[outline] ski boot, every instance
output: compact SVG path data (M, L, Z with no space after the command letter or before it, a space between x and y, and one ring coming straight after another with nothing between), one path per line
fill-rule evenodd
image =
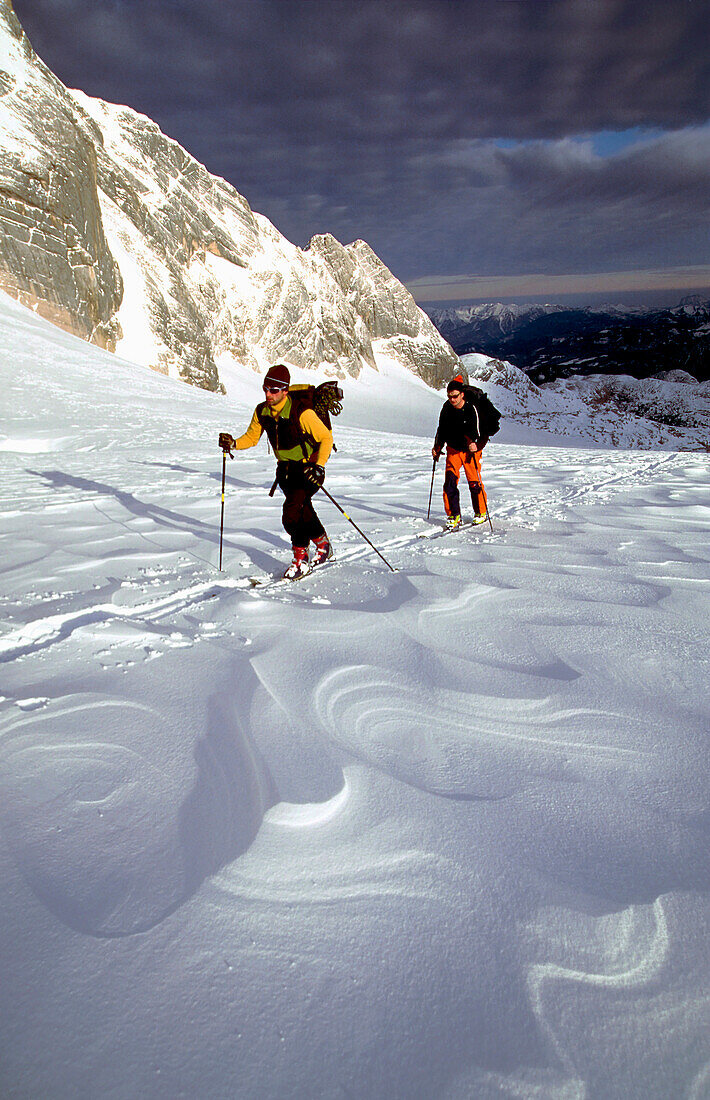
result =
M446 521L446 529L450 531L458 528L461 524L461 515L449 515Z
M311 569L308 560L308 552L307 548L293 546L293 560L284 573L284 579L294 580L299 579L309 573Z
M482 524L486 522L488 518L487 511L479 514L475 514L472 521L474 525Z
M320 565L334 557L332 546L326 533L313 540L316 550L313 562L314 567Z

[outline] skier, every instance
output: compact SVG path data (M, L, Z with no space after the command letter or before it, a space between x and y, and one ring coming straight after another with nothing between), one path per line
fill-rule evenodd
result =
M484 393L465 384L461 375L457 375L447 385L447 401L442 408L431 456L437 462L446 444L446 461L443 497L448 529L453 530L461 524L461 512L458 482L462 468L466 476L472 499L475 525L487 520L487 499L481 476L482 450L488 440L488 436L498 430L497 423L499 415Z
M265 431L277 460L276 482L285 494L282 517L283 525L292 542L293 560L284 573L284 578L297 579L309 573L309 542L316 546L312 565L319 565L333 556L332 547L327 534L312 505L312 497L324 483L325 467L333 445L333 434L311 407L306 407L296 391L289 394L290 372L284 364L276 364L268 369L263 384L265 400L257 406L246 432L235 440L225 432L220 435L220 443L238 450L254 447Z

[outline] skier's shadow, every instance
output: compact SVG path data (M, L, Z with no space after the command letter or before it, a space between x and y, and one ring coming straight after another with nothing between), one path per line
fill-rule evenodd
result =
M181 474L196 475L194 476L205 477L212 481L221 482L222 472L215 472L211 471L206 474L203 470L174 463L158 462L145 460L137 463L139 465L169 470ZM252 483L227 475L224 482L237 488L256 490L263 486L256 486Z
M133 494L109 485L56 470L38 471L28 469L27 473L41 478L55 489L69 487L103 496L113 497L129 512L137 516L152 519L156 524L173 529L188 529L194 533L211 541L216 541L216 536L209 525L188 515L170 510L158 505L142 501Z
M37 471L27 468L26 472L42 479L49 485L59 489L69 487L101 496L114 498L128 512L136 516L150 519L157 525L171 530L182 531L187 530L204 541L217 545L220 540L218 530L213 526L186 514L177 512L152 503L146 503L131 493L106 484L56 470ZM276 560L258 550L224 538L223 545L235 551L248 554L256 566L267 571L273 569L277 564ZM259 531L259 536L263 538L263 534Z
M345 502L346 506L361 514L366 513L372 516L383 517L387 519L400 518L420 518L420 512L412 509L410 505L394 503L391 507L378 507L372 504L368 499L350 494L342 497L334 491L333 495L341 504Z
M254 491L265 490L269 487L262 485L257 485L226 474L225 481L225 485L231 485L235 487ZM209 480L221 483L221 473L210 472L206 475Z
M139 465L171 470L175 472L187 474L201 475L204 472L195 468L188 467L175 463L159 462L143 460L137 463Z

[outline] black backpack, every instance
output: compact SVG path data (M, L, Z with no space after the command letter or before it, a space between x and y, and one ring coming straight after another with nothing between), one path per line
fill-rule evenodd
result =
M489 438L499 431L501 414L484 391L477 387L467 384L464 388L465 399L474 405L478 414L479 430L479 441L482 448L487 443Z
M305 460L307 456L305 435L299 424L300 416L305 409L312 409L330 431L331 427L331 416L338 416L342 410L343 391L336 381L327 381L318 385L306 384L289 386L288 392L291 399L291 410L287 421L288 425L287 433L289 440L288 446L301 446ZM276 449L277 428L272 417L267 415L267 403L262 403L256 408L257 416L271 446ZM338 448L333 443L333 451Z
M343 392L336 380L330 380L316 386L311 384L289 386L289 395L296 406L299 414L306 408L312 408L328 429L332 429L331 416L338 416L342 411Z

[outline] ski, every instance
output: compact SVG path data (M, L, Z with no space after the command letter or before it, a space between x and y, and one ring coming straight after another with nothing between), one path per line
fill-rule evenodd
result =
M333 555L325 561L311 567L308 572L296 577L287 577L282 574L269 574L261 576L250 576L248 579L252 589L280 587L284 587L302 581L319 573L325 568L332 564L336 564L336 557Z
M240 586L247 588L251 591L262 591L287 588L287 586L304 580L335 564L345 565L361 561L369 552L367 548L350 548L320 564L312 566L309 572L300 577L292 578L284 577L282 573L253 575L244 578ZM428 530L416 532L394 538L384 543L385 548L400 550L412 547L420 540L431 540L454 534L462 530L469 531L480 528L482 534L490 538L491 534L488 524L475 523L471 520L467 520L452 530L438 524L431 524ZM496 538L500 535L500 529L497 530Z
M446 526L438 527L432 531L419 532L416 537L420 539L433 539L454 534L459 531L479 528L483 528L484 524L475 522L471 520L467 520L461 522L456 528L449 528ZM486 520L486 530L488 529Z

